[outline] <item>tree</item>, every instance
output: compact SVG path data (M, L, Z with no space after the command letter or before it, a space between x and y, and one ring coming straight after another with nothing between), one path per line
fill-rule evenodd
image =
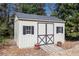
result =
M54 11L54 13L52 13L52 16L55 16L61 19L66 21L66 36L69 37L78 37L79 35L79 4L76 4L71 3L67 4L56 4L57 7Z
M0 22L0 33L1 35L0 36L5 36L3 37L7 36L6 37L11 35L12 32L13 34L13 28L10 27L11 23L12 25L12 20L11 22L9 18L12 16L10 16L10 12L11 12L9 8L10 8L10 5L5 3L4 4L0 4L0 19L1 17Z
M22 3L24 4L18 4L16 5L19 12L27 13L31 14L44 15L45 15L44 4L26 4Z
M1 23L0 23L1 25L0 25L0 32L5 31L7 29L7 25L6 25L8 23L8 19L7 19L7 10L6 10L7 9L7 4L0 4L0 6L1 8L0 8L0 14L2 15L0 17L1 17L1 20L0 20ZM2 29L2 28L4 28ZM5 24L5 25L4 24ZM4 26L3 25L4 25Z

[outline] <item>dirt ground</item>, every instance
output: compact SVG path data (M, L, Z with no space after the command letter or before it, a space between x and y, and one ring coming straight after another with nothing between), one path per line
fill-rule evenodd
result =
M79 56L79 41L75 41L71 42L72 41L66 41L62 46L62 48L65 50L57 52L51 54L51 56Z
M46 56L47 54L47 53L40 49L39 50L35 50L34 48L23 49L15 48L11 48L7 49L9 48L3 48L5 49L0 49L0 55L3 56Z
M49 56L49 54L45 52L45 51L41 49L37 50L33 48L21 49L19 49L13 41L14 40L10 40L2 47L4 48L0 48L0 56ZM64 50L65 51L61 51L56 53L52 53L51 56L55 56L53 55L58 56L64 56L62 55L70 56L74 56L72 55L77 56L79 56L79 41L69 42L71 41L66 41L62 46L62 47Z
M18 48L13 40L8 40L8 42L1 48L0 49L0 56L44 56L48 55L46 52L41 49L30 48L24 49L20 49Z
M65 41L65 42L61 47L65 49L69 49L73 48L77 45L79 45L79 41Z

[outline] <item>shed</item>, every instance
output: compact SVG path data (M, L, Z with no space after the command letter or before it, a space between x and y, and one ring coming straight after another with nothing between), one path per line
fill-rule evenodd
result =
M32 14L28 14L24 13L16 12L14 24L14 39L16 43L19 48L28 48L35 47L33 46L37 43L41 45L53 44L57 44L57 42L61 42L64 43L65 39L65 21L62 20L55 17L45 16L36 15Z

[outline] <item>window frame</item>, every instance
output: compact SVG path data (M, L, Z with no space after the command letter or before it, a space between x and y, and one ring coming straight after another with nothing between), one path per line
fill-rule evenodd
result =
M23 26L23 35L30 34L34 35L34 26Z
M63 27L57 26L56 29L56 33L63 33Z

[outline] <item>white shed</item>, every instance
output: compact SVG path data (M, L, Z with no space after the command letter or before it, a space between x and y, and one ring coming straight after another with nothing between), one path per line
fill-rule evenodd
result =
M41 45L52 44L57 44L57 42L61 42L64 43L65 39L65 21L62 20L54 17L45 16L41 16L32 14L27 14L16 12L14 24L14 39L16 43L19 48L27 48L34 47L35 44L38 43Z

